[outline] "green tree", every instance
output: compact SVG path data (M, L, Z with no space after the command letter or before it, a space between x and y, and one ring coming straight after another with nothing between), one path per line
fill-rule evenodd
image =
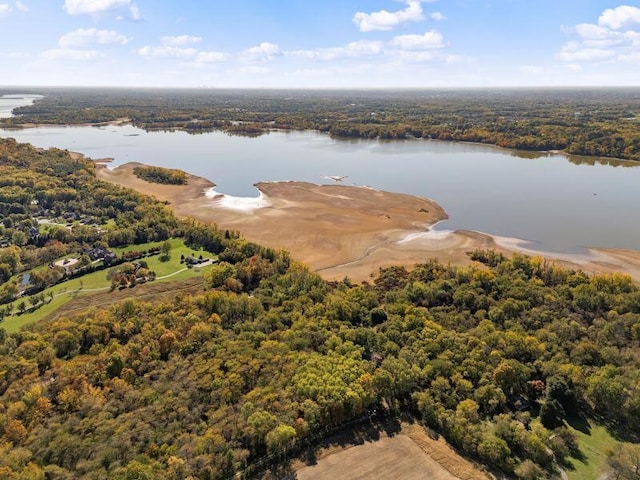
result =
M296 432L294 428L288 425L281 424L277 426L266 435L266 445L270 453L285 454L285 456L288 449L293 446L293 443L296 437Z
M563 421L566 415L565 411L560 402L555 399L547 399L542 406L540 410L540 420L545 428L552 429L563 425Z
M221 263L212 266L209 270L205 277L205 281L206 285L210 288L219 288L225 285L226 281L234 276L236 271L234 266L229 263L225 262L219 262Z
M161 255L159 256L160 260L165 262L170 260L170 253L172 249L171 243L168 239L161 243L160 249Z

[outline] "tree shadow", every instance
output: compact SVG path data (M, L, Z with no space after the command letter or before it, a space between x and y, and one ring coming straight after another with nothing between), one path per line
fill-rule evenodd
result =
M315 438L308 441L291 450L287 459L282 460L264 469L259 468L247 478L253 478L263 480L295 480L298 476L292 465L294 460L301 461L307 466L315 466L322 457L321 452L327 450L336 452L346 448L362 445L380 440L383 436L392 437L400 433L401 429L401 422L415 423L415 419L409 415L402 415L398 417L390 417L387 413L375 412L369 417L356 420L343 427L336 427L333 433L318 434Z
M562 458L558 459L558 463L564 470L571 471L575 471L576 467L573 461L577 461L583 464L586 464L588 459L584 453L578 448L576 449L572 449L567 457Z
M345 448L362 445L380 440L382 436L392 437L398 434L401 430L401 420L394 418L385 418L375 419L355 425L346 428L328 436L319 443L308 448L305 452L303 456L306 465L311 466L317 464L319 454L321 450L335 448Z
M587 418L583 416L577 416L575 417L567 418L566 423L576 430L586 435L591 435L591 426Z
M318 453L317 448L308 448L304 453L302 458L306 466L313 466L317 464L318 460L317 453Z
M289 463L285 464L276 465L270 469L261 476L254 478L259 478L262 480L295 480L298 478L296 472L294 471Z

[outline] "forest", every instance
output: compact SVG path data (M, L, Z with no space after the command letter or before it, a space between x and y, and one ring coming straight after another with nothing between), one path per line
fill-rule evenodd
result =
M569 154L640 160L640 90L628 88L594 89L511 89L363 91L247 90L197 90L54 89L40 88L35 92L46 96L33 105L15 109L15 117L2 120L1 126L12 128L27 124L96 124L125 120L147 130L165 130L180 129L194 134L221 129L231 134L258 135L274 129L313 129L338 137L381 139L411 139L418 138L487 143L508 148L536 151L560 150ZM4 89L1 93L19 93Z
M571 428L590 418L605 426L614 437L638 442L640 433L640 288L624 275L591 275L561 268L542 259L516 255L511 258L489 251L470 252L473 266L458 268L430 261L409 270L396 266L378 271L372 283L326 282L284 253L243 240L238 234L188 220L178 221L166 207L152 199L97 181L91 161L74 159L66 151L42 150L2 139L0 149L5 247L0 248L5 284L15 281L15 274L51 261L61 250L103 245L102 236L65 229L67 236L28 235L38 208L89 215L111 243L141 243L151 238L180 237L188 245L214 254L220 260L205 273L200 294L177 293L171 301L148 301L132 296L106 309L91 308L85 312L36 323L12 334L0 329L0 477L8 479L200 479L251 478L264 469L286 466L288 459L314 447L322 437L348 423L409 414L444 437L460 451L495 473L528 480L558 476L571 459L584 454ZM611 464L619 478L637 478L640 456L611 454Z
M133 169L134 175L148 182L154 183L174 185L183 185L187 183L186 173L180 170L151 166L138 166Z

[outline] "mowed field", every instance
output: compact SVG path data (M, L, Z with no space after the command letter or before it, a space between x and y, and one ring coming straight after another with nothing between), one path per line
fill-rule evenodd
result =
M327 448L319 454L316 465L298 467L294 473L297 480L385 480L392 479L415 480L489 480L488 476L458 454L441 438L437 440L430 438L422 428L416 425L404 425L398 434L392 436L382 435L378 440L343 448Z

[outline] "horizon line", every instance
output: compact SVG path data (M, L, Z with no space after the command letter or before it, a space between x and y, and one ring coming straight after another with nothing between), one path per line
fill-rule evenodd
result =
M61 89L65 88L72 89L165 89L184 90L258 90L262 91L269 90L297 90L302 91L335 90L355 90L359 91L386 90L415 90L466 90L510 89L514 90L525 89L640 89L640 85L494 85L442 86L324 86L311 86L307 87L293 86L265 86L261 87L251 86L176 86L166 85L162 86L140 85L44 85L30 84L28 85L0 85L0 89L19 89L23 88L34 89L40 88L47 89Z

